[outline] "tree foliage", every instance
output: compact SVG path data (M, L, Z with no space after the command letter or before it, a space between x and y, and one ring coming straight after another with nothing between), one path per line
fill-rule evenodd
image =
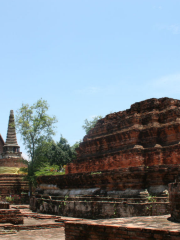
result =
M34 163L36 168L39 168L43 163L47 163L51 165L56 165L60 167L61 168L68 163L72 162L72 160L76 157L75 146L77 146L77 144L72 146L72 147L69 145L67 140L61 135L59 142L56 143L56 142L52 140L50 141L43 141L38 147L35 152L35 161Z
M98 120L102 118L102 116L100 115L98 116L93 117L93 120L89 121L91 120L85 119L84 122L85 123L82 127L85 131L87 135L89 131L94 127Z
M36 172L35 170L35 175L36 177L40 176L55 175L61 175L65 174L65 170L64 168L60 168L59 166L54 164L52 165L48 164L50 163L45 163L44 165L43 163L43 167L42 165Z
M55 146L55 143L52 147L52 154L50 159L50 163L51 165L54 164L61 166L65 165L70 162L72 161L72 156L73 154L71 148L66 139L62 137L62 135L61 134L60 140Z
M47 101L40 99L30 107L29 104L22 104L21 109L17 110L16 119L16 126L17 132L19 132L20 133L24 143L25 147L31 158L31 160L28 164L28 171L27 180L29 180L30 190L30 195L32 192L32 186L35 182L35 175L34 177L35 166L34 162L36 155L35 157L35 152L37 148L41 145L43 141L50 141L53 135L55 134L54 129L54 125L57 121L55 117L50 117L47 113L49 107L47 103Z
M16 125L17 131L21 134L23 141L28 153L31 157L31 161L29 162L27 179L30 183L30 193L31 191L31 186L36 183L36 177L42 175L52 175L63 174L65 170L63 166L69 163L76 158L76 153L75 148L79 147L79 142L77 142L72 146L70 146L67 140L61 135L60 139L57 143L51 138L55 134L54 129L54 125L57 121L55 117L50 117L47 113L49 107L47 101L40 99L30 107L28 104L22 104L21 108L17 111L16 120Z
M35 164L36 168L37 168L43 164L41 163L50 163L48 164L52 165L54 164L60 166L58 167L62 167L68 163L70 163L75 157L75 149L69 145L67 140L61 135L59 142L56 143L56 142L52 140L50 141L43 141L38 147L35 152Z
M55 134L54 129L54 125L57 121L55 117L50 117L47 113L49 107L47 103L47 101L40 99L30 107L29 104L22 104L22 107L17 111L16 120L16 125L17 131L21 134L23 141L24 144L27 150L27 151L31 157L32 163L33 164L35 153L36 148L44 141L50 140L53 134L54 135Z

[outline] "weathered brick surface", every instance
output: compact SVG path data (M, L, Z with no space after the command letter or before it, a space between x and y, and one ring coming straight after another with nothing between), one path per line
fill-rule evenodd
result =
M27 192L29 190L29 186L28 181L23 181L24 175L16 174L0 174L0 195L5 198L5 196L14 195L21 195L22 192Z
M51 196L39 194L35 194L37 195L31 198L37 197L35 198L41 198L49 200L49 199L53 200L64 201L83 201L87 202L91 201L108 202L117 202L134 203L141 203L154 202L158 203L161 202L165 202L165 203L169 202L169 198L168 196L164 197L157 197L153 196L153 197L150 196L148 200L148 197L130 198L111 197L108 196L108 197L93 195L95 196L74 196L76 197L68 196Z
M19 174L0 174L0 193L1 197L5 198L6 196L13 195L21 195L21 192L27 192L29 188L28 185L29 185L28 182L23 180L24 176L25 175ZM27 168L27 161L24 160L19 158L2 158L4 159L0 159L0 167L4 167L9 168L7 167L22 168ZM7 169L6 170L7 172Z
M79 200L74 201L64 200L65 201L59 200L53 200L42 198L37 198L33 197L30 201L30 206L33 211L38 212L63 216L82 218L95 219L114 218L121 217L144 216L155 216L168 214L170 213L169 208L169 203L157 203L153 202L149 203L136 203L116 202L110 201L112 202L104 201L77 201Z
M97 156L93 156L86 158L86 161L79 162L73 163L68 164L66 171L67 174L70 173L91 172L123 168L143 166L150 166L168 164L180 164L180 144L176 144L171 146L152 148L140 149L137 148L122 150L115 152L100 154Z
M180 165L175 165L165 165L155 166L145 167L147 166L125 168L114 170L107 171L103 171L99 174L83 173L72 174L55 176L42 176L37 178L38 190L43 193L47 189L51 187L53 190L53 186L60 189L76 189L80 188L84 189L89 188L98 188L109 191L114 190L139 189L148 189L151 187L166 186L167 188L169 183L174 182L180 170Z
M167 164L180 164L180 147L179 143L180 139L180 101L178 100L166 98L160 99L151 99L134 104L128 110L107 115L105 118L99 120L96 125L84 138L77 151L77 158L74 162L67 165L66 170L66 174L71 173L90 172L139 166L149 166Z
M179 240L180 238L180 232L178 229L177 231L162 229L157 229L153 227L143 228L145 227L138 226L134 226L133 223L133 218L131 226L122 226L122 223L118 224L118 220L113 227L113 223L109 223L107 220L107 224L102 223L102 225L99 223L97 224L93 222L88 222L80 221L75 223L71 222L66 222L65 225L65 234L66 240L121 240L156 240ZM140 220L138 220L142 222L144 221Z
M10 206L9 202L0 202L0 209L9 209L9 204Z
M173 183L169 184L169 197L170 203L171 219L179 222L180 222L180 182L175 182L177 183Z
M2 158L4 159L0 159L0 167L12 167L23 168L23 167L27 168L27 164L28 164L25 160L17 158Z
M0 223L6 223L21 224L23 223L23 217L20 212L20 210L4 209L0 209Z

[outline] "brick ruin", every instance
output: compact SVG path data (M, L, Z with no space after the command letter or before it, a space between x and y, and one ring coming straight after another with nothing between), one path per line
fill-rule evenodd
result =
M20 172L20 168L27 168L27 161L22 158L21 155L20 148L17 142L15 127L14 116L13 110L11 110L10 113L8 125L7 136L5 143L1 135L0 136L0 193L1 199L5 199L6 196L21 195L21 193L25 194L25 196L27 196L28 188L28 182L23 180L24 174L23 176Z
M77 151L77 158L74 162L69 164L66 169L66 174L72 173L89 172L111 170L122 168L145 166L151 166L167 164L180 164L180 101L174 99L166 98L156 99L154 98L133 104L130 109L110 114L98 121L96 125L84 138Z
M99 120L95 126L84 138L77 151L77 158L74 162L67 165L66 170L66 174L62 176L46 176L37 178L38 185L36 196L31 201L31 209L46 213L50 213L76 217L93 218L121 217L138 216L143 215L143 204L147 204L151 202L151 212L144 211L146 215L162 215L170 212L170 207L167 196L168 184L174 182L180 169L180 101L169 98L164 98L158 99L154 98L133 104L130 109L124 111L111 114ZM153 196L157 196L156 201L151 201ZM155 211L159 208L162 211ZM116 208L118 203L120 207ZM122 211L116 209L125 209ZM134 199L129 202L129 199ZM157 203L160 203L157 207Z
M23 215L22 217L21 213L19 209L10 209L9 205L11 205L7 202L0 202L0 224L5 223L19 224L23 224Z

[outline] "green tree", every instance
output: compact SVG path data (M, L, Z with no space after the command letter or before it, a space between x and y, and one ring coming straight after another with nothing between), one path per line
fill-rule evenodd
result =
M25 147L31 158L31 162L29 163L28 172L30 183L31 184L32 183L32 179L34 175L34 167L35 151L40 144L44 141L49 141L55 133L54 130L54 125L57 121L55 116L51 117L47 114L49 107L47 103L47 101L40 99L30 107L29 104L22 104L21 109L17 110L16 119L16 124L17 132L19 132L20 133L24 143Z
M34 166L36 171L41 168L47 164L51 165L50 166L54 165L59 166L59 169L62 169L65 164L72 162L72 160L76 158L76 153L75 148L78 147L79 143L77 142L71 147L66 139L61 135L59 142L56 142L52 140L50 141L44 141L39 145L35 151L35 155Z
M89 131L93 128L94 128L94 127L99 119L100 119L103 117L101 115L93 117L93 120L89 121L91 120L85 119L84 123L85 121L85 123L82 127L85 131L87 135Z
M39 144L35 150L34 167L35 171L36 171L41 168L44 164L49 164L50 162L48 156L49 158L49 153L51 152L52 146L54 143L53 139L48 141L43 141Z
M42 141L48 140L55 134L54 129L54 125L57 121L55 117L50 117L47 113L49 107L47 103L47 101L41 99L31 106L27 104L22 104L22 106L18 111L17 109L16 121L16 125L17 131L21 134L23 141L24 144L27 150L27 151L31 157L32 163L33 163L35 155L35 149L39 146Z

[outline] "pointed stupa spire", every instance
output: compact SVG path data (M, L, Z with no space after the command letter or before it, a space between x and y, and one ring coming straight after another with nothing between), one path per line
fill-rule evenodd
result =
M2 156L4 158L9 158L14 157L16 158L21 156L20 147L18 145L16 135L15 124L14 117L14 113L12 109L10 112L8 127L7 134L7 136L6 141L3 147L3 151Z
M12 109L10 112L9 121L7 133L7 137L6 139L5 146L18 146L16 135L15 126L14 117L14 113Z

